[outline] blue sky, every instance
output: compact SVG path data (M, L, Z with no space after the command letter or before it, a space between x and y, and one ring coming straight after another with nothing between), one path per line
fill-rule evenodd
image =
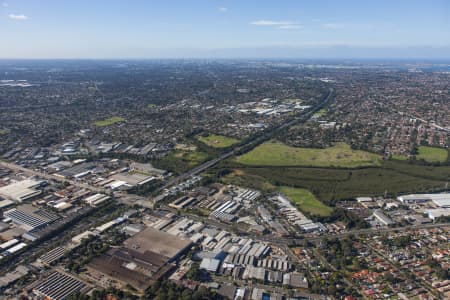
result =
M271 0L243 0L237 1L193 0L36 0L0 0L0 58L123 58L239 56L316 56L330 57L348 55L365 56L388 55L398 56L407 53L411 56L450 56L450 0L444 0L327 0Z

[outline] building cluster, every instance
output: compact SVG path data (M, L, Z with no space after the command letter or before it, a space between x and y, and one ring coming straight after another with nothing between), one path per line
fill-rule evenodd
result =
M450 144L449 134L450 126L448 96L448 88L449 74L445 72L410 72L406 70L398 70L388 73L384 70L355 69L350 73L335 69L329 70L329 74L333 79L333 85L336 89L336 99L327 110L320 114L304 125L290 128L283 138L288 144L307 147L327 147L338 141L346 142L354 147L380 153L386 157L397 156L412 158L417 154L417 146L425 145L448 148Z
M289 198L282 194L278 194L270 199L278 208L279 214L285 218L291 225L295 226L304 232L316 232L325 231L328 229L324 225L319 222L314 222L310 219L306 217L303 213L299 211L297 207L291 202Z

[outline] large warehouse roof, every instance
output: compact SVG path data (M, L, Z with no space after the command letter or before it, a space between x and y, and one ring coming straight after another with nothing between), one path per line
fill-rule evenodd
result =
M176 257L180 252L184 251L187 247L191 245L191 241L187 239L183 239L169 234L165 232L154 229L149 227L130 238L124 242L124 247L131 249L140 253L145 253L146 251L150 251L166 257L170 259Z
M22 201L40 194L42 192L39 190L35 190L34 188L40 185L43 181L39 181L28 179L19 181L0 188L0 196L19 202L23 202Z

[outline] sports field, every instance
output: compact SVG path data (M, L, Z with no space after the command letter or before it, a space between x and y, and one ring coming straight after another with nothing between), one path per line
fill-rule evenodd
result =
M329 216L333 212L333 208L327 206L318 200L309 190L300 188L294 188L282 186L278 189L284 194L303 212L315 215L324 216Z
M239 142L239 140L237 139L215 134L210 134L207 136L197 136L197 139L203 143L211 147L216 148L226 148L231 146Z
M381 163L381 156L363 151L350 149L350 146L344 143L337 143L333 146L325 149L303 148L289 146L280 142L272 140L257 147L251 151L237 158L236 161L244 165L259 166L302 166L325 167L341 167L350 168L368 166L379 166Z
M0 129L0 136L3 135L5 135L9 133L9 131L5 129Z
M448 150L443 148L424 146L420 146L419 149L419 154L415 157L419 160L422 159L428 162L443 162L447 161L448 157Z
M93 124L98 127L104 127L108 126L121 122L123 122L125 119L121 117L114 116L103 120L97 121Z

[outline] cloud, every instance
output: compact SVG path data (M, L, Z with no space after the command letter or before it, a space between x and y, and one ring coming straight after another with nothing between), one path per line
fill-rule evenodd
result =
M293 29L300 29L304 27L300 25L288 24L290 25L284 25L278 26L278 29L284 29L288 30Z
M256 21L250 22L250 25L261 26L265 26L280 29L288 30L299 29L304 28L300 24L296 22L286 21L281 21L263 20L260 20Z
M262 26L282 26L295 25L296 23L285 21L280 21L262 20L257 20L259 21L254 21L250 23L251 25Z
M224 13L228 12L228 9L225 7L218 7L218 11Z
M28 17L22 14L17 14L19 15L13 14L9 14L9 19L21 21L29 19L28 18Z
M326 29L340 29L344 27L344 25L340 23L326 23L322 24L322 27Z

